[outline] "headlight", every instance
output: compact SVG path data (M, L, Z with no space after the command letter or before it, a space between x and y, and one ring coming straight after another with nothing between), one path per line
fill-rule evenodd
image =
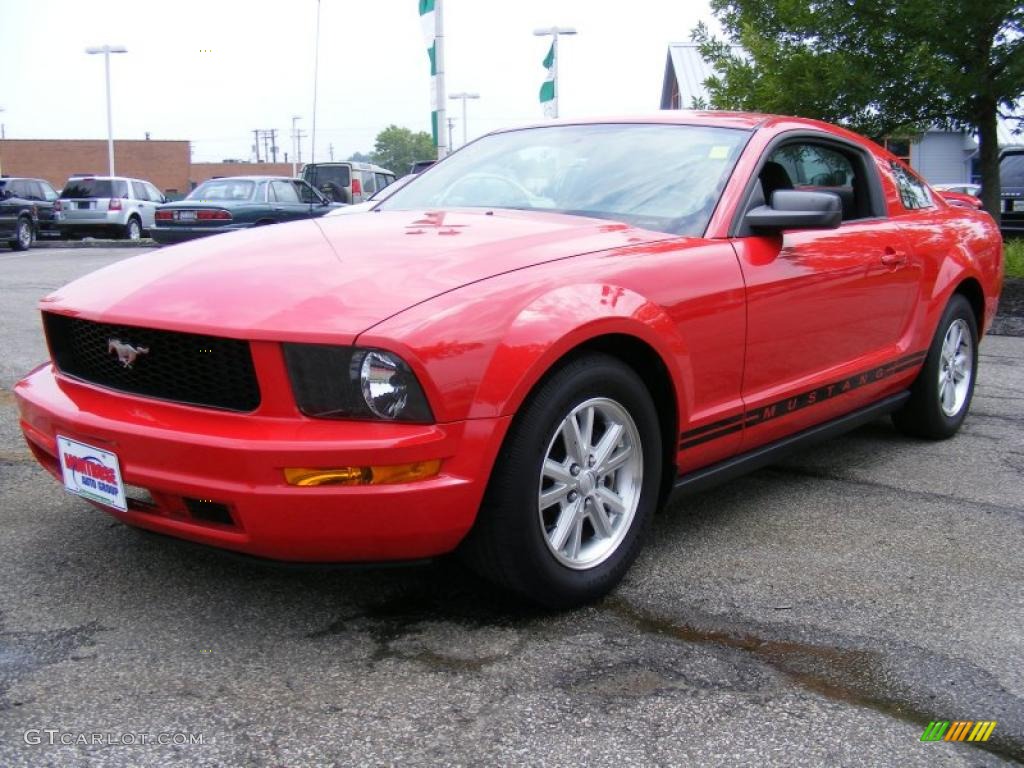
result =
M383 350L308 344L283 344L284 353L297 404L304 414L319 418L356 419L374 419L411 422L431 422L433 417L421 387L412 370L399 356Z

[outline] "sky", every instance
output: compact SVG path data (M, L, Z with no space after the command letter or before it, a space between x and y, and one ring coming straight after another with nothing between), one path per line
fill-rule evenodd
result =
M292 155L291 118L298 114L303 138L302 160L309 162L313 112L314 52L317 0L0 0L0 118L8 138L107 138L103 56L85 54L86 46L126 45L128 53L110 56L114 138L190 139L195 162L252 157L253 129L277 129L279 149ZM686 40L701 19L717 29L705 0L631 0L627 3L575 0L444 0L447 92L479 91L481 98L468 104L468 138L494 129L544 119L538 97L549 40L532 35L535 27L574 26L579 34L560 39L560 116L646 113L658 109L668 43ZM375 134L390 124L428 131L430 124L429 64L419 22L417 0L321 0L316 155L319 161L372 150ZM456 148L462 143L461 102L450 102Z

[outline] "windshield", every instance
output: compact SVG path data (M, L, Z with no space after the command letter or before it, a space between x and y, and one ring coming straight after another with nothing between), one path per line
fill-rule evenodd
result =
M233 179L218 179L204 182L186 196L185 200L220 201L246 201L251 198L255 187L255 182L251 180Z
M490 135L476 141L420 175L416 183L400 190L379 206L379 210L474 207L541 210L622 221L640 227L676 234L702 235L736 159L750 134L742 130L696 126L628 124L602 124L598 125L541 127Z
M1000 164L1000 174L1001 186L1006 187L1024 187L1024 153L1004 154Z
M86 178L73 178L68 181L61 193L61 198L110 198L115 197L124 198L128 197L127 183L122 180L117 180Z

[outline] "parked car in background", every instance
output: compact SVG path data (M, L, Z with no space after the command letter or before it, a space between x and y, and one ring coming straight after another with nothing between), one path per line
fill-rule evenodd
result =
M396 178L394 172L373 164L350 161L337 162L313 163L304 165L300 177L333 202L352 204L360 203L379 190L394 182Z
M1001 230L1007 233L1024 234L1024 147L1004 149L1001 153L1000 160L1001 201Z
M932 440L952 437L967 419L979 365L978 346L994 317L1003 276L1003 242L990 215L949 205L897 157L848 130L813 120L743 113L668 111L653 116L538 126L494 132L463 147L365 215L291 224L175 248L160 259L128 259L61 288L39 304L53 363L37 367L14 387L23 432L36 459L61 483L128 525L257 556L301 562L413 560L458 552L482 575L536 601L563 608L595 600L618 584L642 548L645 530L670 493L701 488L775 461L786 452L890 415L900 432Z
M978 210L983 210L983 205L981 199L974 195L951 190L940 190L935 187L935 191L948 203L955 206Z
M982 185L973 183L953 183L951 184L937 184L933 185L933 189L943 194L946 192L952 192L963 195L969 195L979 199L981 186Z
M371 210L407 184L417 176L411 173L398 179L391 184L375 193L366 200L360 203L338 207L326 215L331 217L348 215L365 212Z
M0 188L0 242L6 242L13 250L20 251L28 250L33 243L38 226L38 219L37 208L34 202L18 196L9 188Z
M212 179L202 183L183 200L161 205L156 213L152 236L158 243L169 244L236 230L322 216L337 207L303 180L286 177L239 176Z
M99 236L110 236L132 240L138 240L152 228L156 209L165 199L162 193L148 181L125 177L93 176L72 176L66 183L60 195L63 210L58 225L62 237Z
M435 164L437 160L419 160L421 161L416 161L411 164L409 172L411 174L418 174Z
M60 216L62 204L52 186L46 180L33 178L9 177L0 177L0 194L7 190L14 197L30 201L35 206L38 216L38 225L35 234L42 237L59 237L57 223Z

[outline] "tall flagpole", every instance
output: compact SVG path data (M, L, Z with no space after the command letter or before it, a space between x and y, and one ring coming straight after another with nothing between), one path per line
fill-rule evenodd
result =
M552 42L550 52L550 65L545 58L544 66L549 67L551 89L548 95L545 92L547 80L541 90L541 102L545 107L545 113L550 112L550 117L558 118L558 105L560 94L558 82L558 41L560 36L577 34L576 29L571 27L560 27L554 26L549 28L541 28L534 31L535 36L552 37Z
M437 159L441 160L450 152L448 133L443 129L446 124L446 99L443 18L443 0L435 0L435 61L436 71L435 84L436 90L435 94L438 130L437 135Z
M320 0L317 0L315 49L314 84L312 126L310 162L315 164L315 152L317 109L318 79L319 53L320 29Z

